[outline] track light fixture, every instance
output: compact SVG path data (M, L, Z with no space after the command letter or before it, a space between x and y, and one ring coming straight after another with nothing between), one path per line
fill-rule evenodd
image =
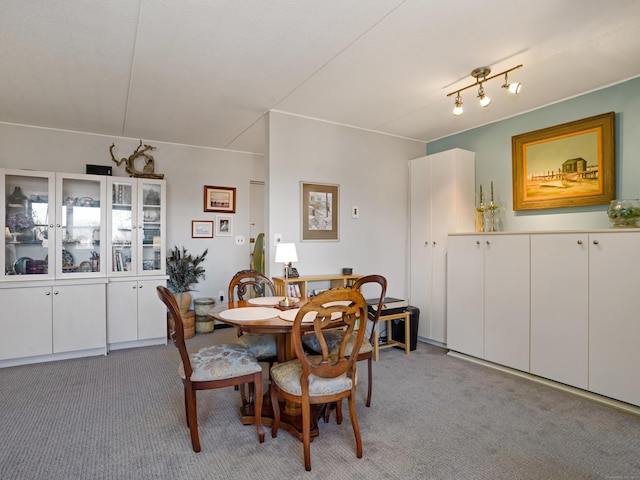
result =
M504 75L504 83L501 87L506 89L511 93L516 94L520 92L522 86L520 82L509 83L508 77L508 73L520 68L524 65L521 64L517 66L492 76L488 76L491 72L490 67L478 67L471 72L471 76L476 79L475 83L469 85L447 94L449 96L456 94L455 103L453 114L458 117L463 114L461 92L470 88L478 86L478 93L477 97L482 107L488 106L492 101L485 93L483 84L490 80Z

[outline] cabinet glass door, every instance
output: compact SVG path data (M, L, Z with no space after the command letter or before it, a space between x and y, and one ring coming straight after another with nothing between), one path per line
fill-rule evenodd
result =
M110 205L110 241L111 248L109 262L109 275L128 275L134 273L137 262L136 257L137 252L133 246L136 245L137 239L136 231L137 223L136 216L137 212L134 207L137 197L137 184L135 179L113 178L109 180L111 200Z
M139 210L138 215L139 255L138 273L151 275L164 273L165 269L165 213L164 209L165 201L165 182L156 180L139 179L138 190Z
M60 213L57 224L60 225L56 263L56 271L65 276L94 276L103 272L104 268L101 264L101 237L100 226L104 218L102 207L105 179L98 176L88 175L65 175L59 177L58 186L59 195L57 199Z
M53 200L54 178L52 174L33 172L12 171L6 170L4 177L4 196L3 200L5 213L4 258L4 268L2 278L6 280L33 280L39 278L53 276L53 266L49 263L50 252L50 240L55 232L54 227L54 211L50 208L49 199Z

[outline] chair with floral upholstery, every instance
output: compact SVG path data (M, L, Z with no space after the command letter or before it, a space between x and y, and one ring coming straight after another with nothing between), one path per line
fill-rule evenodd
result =
M159 297L167 307L174 322L174 329L171 333L171 337L178 349L181 359L178 371L184 386L186 419L190 432L193 450L199 453L201 449L198 432L197 419L196 394L198 390L214 389L248 383L252 385L255 390L255 422L260 443L264 442L264 433L261 420L262 406L262 367L247 349L237 344L221 344L204 347L194 353L188 353L185 342L183 321L173 294L165 286L157 286L157 292Z
M376 298L375 308L368 312L368 319L370 322L370 330L369 337L364 339L361 347L358 352L357 362L367 360L368 366L368 388L366 406L370 408L372 393L372 380L373 344L374 338L387 289L387 281L385 277L380 275L367 275L356 280L351 288L361 291L365 288L371 291L371 287L377 285L376 296L371 298ZM341 343L345 334L344 330L335 330L326 334L325 337L330 350L335 353ZM315 335L311 334L303 336L303 343L305 347L313 352L320 352L321 348ZM347 355L351 354L351 347L352 343L350 342L347 347ZM330 409L327 408L325 419L328 422Z
M311 405L336 402L340 421L342 416L342 400L346 398L356 443L356 457L362 458L362 443L357 417L355 399L356 373L356 356L347 356L347 344L351 341L353 350L359 351L365 334L365 328L355 329L359 320L367 318L367 304L359 290L348 288L339 288L323 292L301 307L296 315L292 328L292 344L297 358L271 367L271 385L270 392L274 415L272 426L272 437L276 439L280 421L279 396L286 401L301 405L302 425L302 434L305 469L311 471L310 451ZM301 326L303 322L312 322L314 333L319 340L321 347L319 355L307 355L301 340L302 334ZM323 335L329 330L343 325L346 331L342 341L335 352L330 351Z

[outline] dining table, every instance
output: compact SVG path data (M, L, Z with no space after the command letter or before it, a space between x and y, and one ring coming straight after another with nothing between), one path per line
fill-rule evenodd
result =
M292 333L293 321L299 308L306 303L309 299L305 297L296 299L296 303L290 307L283 307L278 304L283 297L258 297L246 300L232 301L217 305L209 311L208 316L215 320L234 327L241 332L249 334L275 334L277 339L277 357L279 363L297 358L292 343ZM281 401L280 407L281 417L280 427L302 441L302 424L301 411L299 406ZM262 417L263 424L268 425L272 424L274 416L268 388L263 400ZM312 405L311 426L311 434L312 438L318 435L318 419L324 414L325 405ZM242 423L253 425L255 421L253 403L251 402L241 407ZM301 327L302 331L313 331L313 322L303 322Z

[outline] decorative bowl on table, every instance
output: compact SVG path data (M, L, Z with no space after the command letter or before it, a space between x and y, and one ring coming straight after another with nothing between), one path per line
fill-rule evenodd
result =
M640 218L640 199L622 199L611 201L607 211L607 215L612 223L614 228L638 228L637 222Z

